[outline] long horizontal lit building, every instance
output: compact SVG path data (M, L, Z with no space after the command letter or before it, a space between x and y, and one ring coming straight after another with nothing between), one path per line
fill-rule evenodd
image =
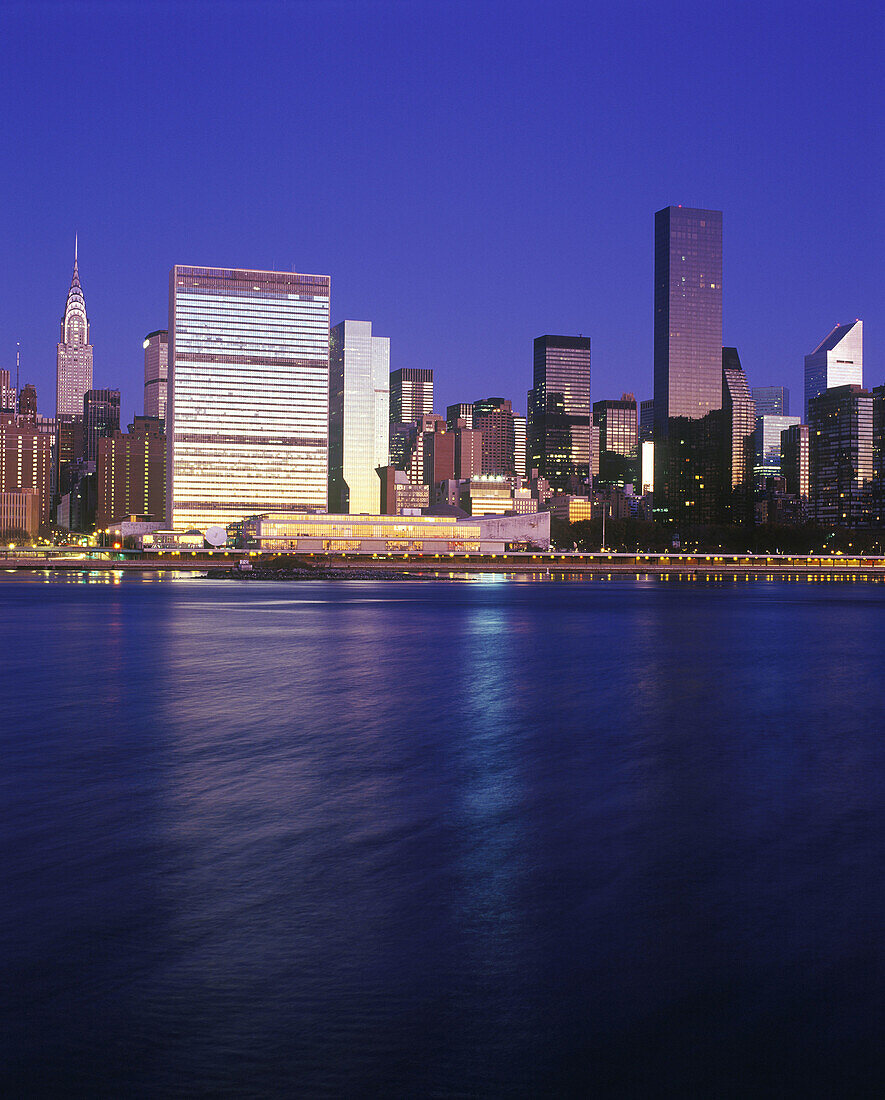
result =
M239 521L256 513L327 508L330 277L287 272L176 266L170 276L168 399L166 413L167 455L167 525L173 529L205 528Z
M481 525L451 517L423 516L408 516L287 513L271 513L249 517L241 526L242 545L248 549L273 552L349 552L382 553L398 551L429 553L477 552L502 552L504 541L483 539Z

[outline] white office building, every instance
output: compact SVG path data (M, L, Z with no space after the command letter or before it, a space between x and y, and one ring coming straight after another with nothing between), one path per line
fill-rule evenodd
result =
M177 529L223 526L263 512L327 508L330 277L286 272L175 266L170 275L168 399L166 413L167 449L167 526Z
M808 423L810 400L829 389L845 385L863 385L863 321L857 320L850 323L836 325L827 336L810 355L805 356L805 386L804 423Z
M389 337L372 336L372 322L344 320L332 330L330 342L329 485L330 506L333 512L379 514L382 484L375 468L388 464L390 376L389 370L390 350Z

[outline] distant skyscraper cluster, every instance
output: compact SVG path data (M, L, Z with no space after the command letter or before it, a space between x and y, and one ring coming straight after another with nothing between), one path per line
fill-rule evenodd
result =
M792 415L786 386L751 387L738 348L722 346L722 212L671 205L654 215L654 396L638 401L632 392L591 399L591 338L583 334L540 335L535 339L525 415L509 395L469 397L447 407L445 418L434 411L434 370L425 366L396 366L389 335L378 335L370 320L343 320L331 328L329 275L176 265L170 272L168 324L144 337L144 411L122 432L120 390L93 385L93 348L75 241L74 267L60 326L55 417L38 414L36 389L0 369L0 515L33 528L53 522L76 531L166 526L173 543L178 531L224 539L249 517L265 516L262 538L273 539L275 517L331 512L354 515L527 516L543 511L570 521L605 515L657 520L677 538L704 524L807 523L854 527L885 523L885 386L864 390L862 321L836 325L805 359L804 416Z

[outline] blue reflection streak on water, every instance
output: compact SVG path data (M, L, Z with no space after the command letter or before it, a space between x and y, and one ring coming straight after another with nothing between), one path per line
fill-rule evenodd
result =
M9 684L3 733L2 816L5 967L10 1049L3 1063L25 1090L169 1094L476 1094L648 1090L663 1079L692 1088L746 1089L806 1069L847 1082L868 1070L880 1032L883 892L882 599L879 588L777 584L680 586L651 581L580 584L228 584L195 580L143 585L126 578L119 586L0 584Z

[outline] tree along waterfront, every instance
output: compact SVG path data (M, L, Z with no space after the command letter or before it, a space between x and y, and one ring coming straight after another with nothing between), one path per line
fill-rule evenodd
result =
M827 527L812 523L799 526L774 525L746 526L695 526L678 531L679 547L700 552L815 554L840 552L844 554L880 554L885 552L885 530L879 528L851 529ZM605 518L605 548L615 552L665 551L673 548L675 532L671 527L641 520ZM554 546L563 550L577 549L588 552L598 551L602 546L602 518L568 524L554 519L551 524L551 538Z

